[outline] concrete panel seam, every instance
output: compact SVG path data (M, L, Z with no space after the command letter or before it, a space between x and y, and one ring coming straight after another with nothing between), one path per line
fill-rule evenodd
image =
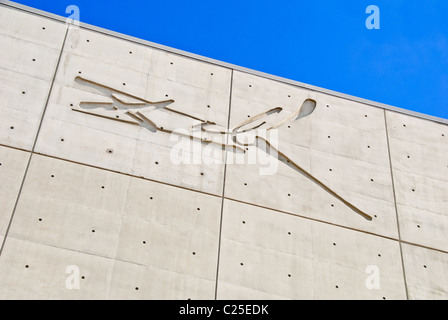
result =
M31 151L29 150L18 147L13 146L9 145L0 144L0 147L12 149L25 152L31 153Z
M48 93L44 108L42 112L41 118L32 148L24 174L22 180L13 209L8 224L0 250L0 258L2 254L8 237L8 236L14 217L20 198L24 185L26 178L31 162L33 154L45 114L50 98L55 80L59 67L67 36L68 32L68 27L66 27L66 30L59 55L54 72L51 84Z
M221 200L220 224L219 230L218 241L217 266L216 272L215 289L215 300L217 300L218 287L219 275L219 267L221 247L222 234L223 214L224 210L225 192L226 173L227 167L227 159L228 153L226 150L225 155L226 160L224 163L224 169L222 189ZM233 77L234 72L233 69L231 71L229 99L228 119L227 124L227 130L230 130L231 109L232 101ZM229 142L229 137L227 134L226 139L226 144L230 143Z
M133 175L126 173L121 172L100 167L78 162L45 154L34 152L34 154L53 159L59 160L92 168L126 176L137 179L140 179L164 185L210 196L217 198L223 198L224 200L228 200L248 205L270 210L279 213L283 214L326 224L334 226L375 236L386 239L395 241L399 241L399 239L394 238L362 230L357 229L323 220L312 218L281 210L236 199L219 195L217 195L198 190L190 189L185 187L179 186L156 180ZM408 242L403 240L400 241L403 243L407 243L416 246L437 251L444 253L448 253L442 250L421 245L422 244ZM8 146L4 146L9 148L16 149L16 148ZM23 151L29 152L31 151L17 149Z
M403 253L401 236L400 229L400 224L399 220L397 203L395 187L393 170L391 153L390 148L389 135L388 130L386 110L383 110L384 114L384 120L386 137L389 162L391 178L392 189L393 193L394 204L396 217L397 229L399 239L398 239L400 251L401 260L403 273L403 277L405 288L407 300L409 300L408 288L407 285L405 267Z

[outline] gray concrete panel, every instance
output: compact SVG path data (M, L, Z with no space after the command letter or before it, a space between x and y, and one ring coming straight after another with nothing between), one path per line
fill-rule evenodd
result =
M223 215L222 243L219 270L218 299L236 296L247 299L270 297L281 297L288 299L405 299L406 296L398 242L384 238L272 211L254 206L226 200ZM375 266L379 272L379 289L370 289L365 285L370 273L365 272L369 266Z
M110 258L114 258L119 239L120 228L126 203L126 195L129 184L130 177L46 157L37 155L33 156L11 227L10 234L14 237L30 241Z
M60 47L57 49L53 49L41 44L37 44L13 37L8 35L0 34L0 46L3 48L9 48L9 50L0 50L0 68L34 77L40 79L48 81L52 80L57 63L64 38L64 34L59 40Z
M9 222L11 218L25 172L30 154L27 152L17 150L5 147L0 147L0 181L2 182L0 185L0 233L2 244L3 242L3 238L7 230Z
M0 7L0 47L4 49L0 51L0 108L2 115L0 122L0 144L7 145L28 150L32 148L47 99L51 83L62 47L66 31L66 25L48 19Z
M164 54L148 48L144 48L102 35L71 29L66 44L67 51L62 55L60 68L35 150L40 153L147 178L218 195L222 193L224 152L218 144L210 155L203 144L199 142L190 143L189 161L179 163L179 157L173 156L172 148L179 144L179 135L170 136L170 132L164 130L172 131L181 129L188 133L196 118L227 124L231 71L220 67L212 66L189 59ZM112 101L98 90L98 86L115 89L115 96L132 101L139 99L154 101L168 101L174 113L174 119L167 119L164 111L153 110L143 114L163 129L152 132L124 113L104 110L102 106L90 108L91 103ZM200 163L194 163L192 152L200 148L199 157L206 158ZM102 59L107 54L107 50L119 51L118 56ZM173 68L171 74L160 71L166 63ZM195 81L207 73L210 80ZM127 59L133 67L128 68L126 64ZM121 52L124 46L127 52Z
M285 108L280 113L278 121L292 114L307 99L314 99L317 103L315 110L310 115L287 124L279 128L276 148L282 153L345 200L370 216L373 221L367 221L348 206L307 177L281 162L276 162L274 158L257 160L257 164L236 164L228 165L227 170L225 195L230 198L315 219L321 220L398 239L397 226L384 116L383 111L323 94L238 72L234 72L231 114L231 128L244 120L276 107ZM279 169L274 174L262 175L259 167L265 168L270 165Z
M65 35L66 27L64 23L32 14L17 10L12 10L5 7L0 7L0 34L29 42L49 48L57 50L61 50L61 45Z
M448 230L448 215L446 210L448 201L448 163L446 157L448 150L448 140L445 136L448 126L387 111L386 113L390 144L391 161L393 169L397 207L401 234L403 240L441 250L448 251L448 245L443 236Z
M79 27L65 24L66 19L0 0L0 47L9 49L0 52L0 173L0 241L4 244L0 259L0 299L215 299L251 299L445 299L447 295L446 264L448 217L446 210L448 184L448 134L446 121L237 67L83 24ZM223 147L226 131L239 125L243 128L277 126L255 144L234 149L234 141ZM69 288L73 276L66 267L78 269L79 289ZM261 149L279 152L268 157Z
M109 299L115 300L119 299L132 300L147 300L151 299L156 300L210 300L214 299L215 281L193 276L187 274L174 272L142 265L119 261L116 261L112 278Z
M4 268L11 267L8 256L9 248L15 248L16 238L40 246L26 251L21 259L27 259L47 247L55 248L45 254L50 261L51 254L62 265L67 252L105 258L119 263L113 269L113 283L110 299L122 298L124 294L131 300L134 296L122 287L133 279L140 281L142 289L140 298L202 298L212 299L214 295L214 286L216 275L221 205L221 198L99 169L38 155L33 156L6 243L4 256L0 261ZM77 298L50 286L42 289L38 296ZM108 283L103 283L104 288L98 294L103 298L108 296ZM171 291L176 282L184 283L184 287ZM169 286L157 296L159 286ZM141 278L149 270L152 278ZM90 299L92 295L88 294L83 298ZM7 298L11 294L4 291ZM131 275L122 272L136 273ZM14 298L16 293L11 293Z
M0 299L16 300L27 299L49 300L54 299L59 300L63 299L74 300L107 299L110 285L114 262L113 260L97 256L33 242L8 237L8 242L2 255L0 262ZM75 276L79 282L79 288L72 279ZM75 271L70 267L77 267Z
M448 297L448 282L446 276L448 272L448 254L429 249L411 245L403 244L403 251L404 265L406 273L406 278L409 295L409 299L414 300L446 300Z

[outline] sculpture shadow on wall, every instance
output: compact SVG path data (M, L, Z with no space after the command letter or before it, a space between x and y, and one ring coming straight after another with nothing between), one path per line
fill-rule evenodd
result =
M86 86L95 90L108 99L108 101L81 101L78 108L72 108L72 110L93 116L100 117L142 127L154 133L159 131L180 136L209 145L213 145L232 152L245 153L248 146L254 146L269 155L274 157L280 162L306 177L355 212L370 222L373 218L349 202L321 181L308 172L286 155L280 151L266 139L256 134L253 142L249 143L240 142L239 136L262 129L267 131L279 128L308 116L312 114L316 108L316 100L306 99L296 111L283 118L279 117L285 113L282 107L273 108L240 123L231 129L213 122L196 117L169 107L175 101L171 99L156 101L151 101L99 83L77 75L75 82L82 86ZM160 112L186 120L194 122L189 128L190 135L176 130L161 126L151 115ZM227 141L227 143L219 142L210 138L210 136L224 136L228 137L219 141ZM209 137L195 134L198 132L206 133ZM234 143L229 144L229 139Z

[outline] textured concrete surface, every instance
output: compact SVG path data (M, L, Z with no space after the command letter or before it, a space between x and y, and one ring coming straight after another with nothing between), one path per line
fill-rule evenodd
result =
M30 153L9 148L4 147L0 147L0 182L1 180L0 189L0 235L3 239L9 224L19 192L23 178L25 174L25 170L30 156Z
M406 299L400 256L400 250L398 242L339 227L321 223L233 201L225 200L223 215L223 235L219 270L218 299L250 299L254 297L289 299L384 299ZM369 275L365 270L373 264L380 269L380 290L367 289L365 283Z
M278 129L278 149L348 200L359 206L371 216L375 216L372 222L365 220L307 178L281 163L278 164L278 174L260 176L259 166L245 164L228 166L226 180L226 197L299 215L330 222L391 237L398 237L397 226L387 146L386 131L383 111L355 103L348 103L341 99L310 92L268 79L262 79L235 71L233 85L231 127L249 116L257 114L275 107L282 106L291 113L308 97L317 100L317 108L311 115Z
M108 267L104 272L112 274L99 279L95 273L87 278L93 278L96 295L87 292L85 296L58 292L66 284L55 281L46 284L45 290L52 291L55 299L60 293L63 298L144 298L148 299L171 298L213 299L216 269L221 199L215 197L103 170L37 155L32 159L7 241L1 267L6 275L9 268L16 268L19 261L29 266L37 273L34 282L26 285L48 280L55 272L62 278L66 277L65 268L69 265L78 265L83 273L93 273L89 265L97 259ZM19 289L4 293L3 298L32 298L33 291L21 296ZM156 288L170 285L173 291L167 290L160 296ZM49 258L54 253L60 260L57 268ZM134 296L135 287L147 288ZM137 276L142 273L152 273L152 278ZM185 287L178 287L176 283L185 283ZM26 270L17 273L20 278ZM23 255L20 259L9 256ZM13 281L8 277L0 281ZM53 265L48 269L44 263Z
M77 28L51 19L0 5L0 46L11 50L0 50L0 242L0 299L448 299L447 244L448 126L266 78L184 56L81 27ZM316 102L314 113L283 125L266 138L285 158L257 156L258 163L234 163L262 150L254 145L243 147L241 154L214 144L190 140L192 148L179 155L178 138L170 140L170 130L188 129L200 119L224 132L242 123L257 123L260 113L276 123L293 116L307 98ZM193 160L195 150L200 150L201 163L176 163L180 158ZM119 108L134 110L140 106L151 107L132 117ZM354 207L373 218L366 220ZM156 123L156 130L143 117ZM171 113L158 111L169 106ZM273 174L264 174L272 166Z
M448 231L448 214L447 210L448 198L448 161L446 156L448 152L448 129L446 125L442 125L391 112L386 112L389 130L391 157L396 192L397 208L400 224L402 239L417 244L441 250L448 251L448 244L446 240L446 235Z
M81 76L96 82L151 101L174 99L174 103L170 107L180 112L185 112L199 118L226 124L228 116L231 71L226 69L146 48L91 32L78 29L70 29L55 82L54 93L50 99L48 109L36 147L37 152L53 156L182 186L218 195L222 194L222 182L224 166L210 168L204 164L184 164L177 166L171 166L171 149L179 142L170 140L170 134L163 132L154 133L142 127L137 129L131 125L74 112L72 108L79 108L80 101L108 101L93 89L81 85L75 81L76 76ZM222 150L216 149L210 158L224 163ZM166 128L170 123L162 123ZM106 151L112 150L113 154Z
M0 96L0 111L2 115L2 125L0 129L0 144L31 150L47 99L49 90L65 35L66 28L64 24L47 19L21 13L14 10L8 10L1 8L0 13L0 66L0 81L1 85Z

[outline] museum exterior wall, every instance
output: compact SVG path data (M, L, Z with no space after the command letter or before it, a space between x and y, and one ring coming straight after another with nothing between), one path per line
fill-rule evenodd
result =
M0 246L0 299L402 299L448 299L448 159L448 126L444 120L427 119L400 109L382 107L273 78L137 42L25 10L21 6L0 4ZM307 102L316 103L309 114L303 114Z

